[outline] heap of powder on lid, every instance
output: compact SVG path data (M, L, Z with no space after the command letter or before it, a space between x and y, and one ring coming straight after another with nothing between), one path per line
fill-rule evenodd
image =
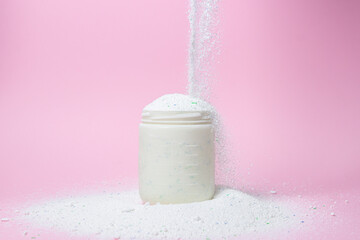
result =
M187 204L151 205L147 203L142 204L137 191L126 191L115 193L104 193L55 199L32 206L22 210L21 220L36 226L53 228L56 230L65 231L75 235L86 236L95 235L99 238L108 239L217 239L223 238L230 239L238 237L248 237L253 234L260 236L264 234L276 234L282 232L286 233L290 230L296 230L304 225L301 221L300 214L291 210L292 208L283 203L268 199L260 199L232 189L218 188L213 200Z
M186 111L190 112L195 111L205 111L212 112L215 110L214 109L210 104L205 101L201 99L195 98L188 95L178 94L167 94L158 98L144 108L145 111Z

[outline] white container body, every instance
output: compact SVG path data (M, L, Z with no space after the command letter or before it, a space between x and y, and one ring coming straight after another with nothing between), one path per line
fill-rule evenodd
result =
M141 198L144 202L155 203L186 203L207 200L213 197L215 189L215 168L214 131L211 123L189 124L141 123L139 129L139 189Z

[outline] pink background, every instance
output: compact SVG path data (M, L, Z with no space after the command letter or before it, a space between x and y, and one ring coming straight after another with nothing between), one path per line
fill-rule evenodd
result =
M137 136L141 110L149 102L165 93L185 92L188 31L187 13L188 1L151 0L125 1L66 0L58 1L32 0L0 0L0 202L18 201L29 195L41 191L50 195L62 189L104 181L117 181L124 178L137 179ZM312 193L333 194L338 192L360 194L360 1L325 1L249 0L237 1L223 0L221 4L221 55L216 70L218 82L215 86L212 102L223 116L233 147L232 158L239 174L236 185L253 187L257 190L275 188L284 194ZM339 236L355 229L354 225L339 231Z

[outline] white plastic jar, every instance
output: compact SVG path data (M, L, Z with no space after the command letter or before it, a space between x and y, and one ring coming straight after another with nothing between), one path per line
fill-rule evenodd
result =
M142 121L139 128L139 190L141 198L144 202L155 203L186 203L207 200L213 197L215 189L215 169L214 130L211 121L211 114L207 111L149 111L144 109L142 116Z

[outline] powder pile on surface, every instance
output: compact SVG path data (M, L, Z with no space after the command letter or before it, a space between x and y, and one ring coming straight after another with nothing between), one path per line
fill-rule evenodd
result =
M274 236L278 233L292 231L303 225L293 211L282 203L267 199L262 199L254 197L236 190L222 188L218 188L213 200L187 204L157 205L142 204L137 191L128 191L116 193L105 193L82 196L75 196L46 201L23 210L24 214L20 218L38 227L46 227L82 236L95 236L102 239L211 239L228 239L254 236L262 236L262 234L270 234Z

